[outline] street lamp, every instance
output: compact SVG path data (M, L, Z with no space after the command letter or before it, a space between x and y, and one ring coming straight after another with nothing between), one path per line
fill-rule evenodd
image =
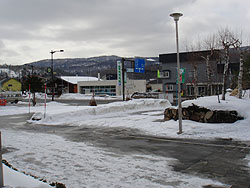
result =
M52 88L53 86L52 91L52 101L54 101L54 96L55 88L54 81L54 77L53 62L53 54L57 52L64 52L64 50L52 50L50 51L51 55L51 70L52 84Z
M174 18L175 23L176 27L176 39L177 55L177 73L178 71L177 75L178 89L178 112L179 126L179 130L178 134L182 134L182 114L181 97L181 91L180 74L180 65L179 54L179 50L178 33L178 22L180 17L184 15L181 13L173 13L169 15Z

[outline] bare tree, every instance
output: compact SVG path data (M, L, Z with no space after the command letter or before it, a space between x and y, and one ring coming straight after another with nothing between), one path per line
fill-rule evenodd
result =
M192 83L194 88L194 96L196 100L198 96L198 65L200 62L196 60L200 57L200 54L196 51L197 49L200 50L201 46L200 42L199 42L195 45L191 44L190 46L186 45L186 51L189 52L187 59L188 57L188 64L189 62L192 66L193 70L193 79Z
M224 66L223 78L222 95L222 100L226 100L225 99L226 83L228 79L229 63L230 59L229 56L229 52L230 48L236 48L240 46L241 45L241 41L238 39L236 34L231 31L227 28L223 29L222 28L219 32L219 44L223 49L225 65Z
M250 88L250 48L248 48L249 50L244 56L244 61L243 68L244 66L243 73L243 79L242 83L243 82L242 84L244 89Z
M238 83L238 98L240 98L241 100L242 96L242 86L243 72L243 53L241 50L240 55L240 63L239 68Z
M214 54L214 52L216 48L216 36L213 34L211 35L204 40L204 48L209 51L211 52L205 55L206 56L202 55L201 54L201 58L203 58L204 59L206 64L207 80L207 89L208 95L211 95L212 93L212 85L211 83L212 71L210 59Z
M248 73L246 72L244 66L245 68L245 63L247 63L248 58L250 50L250 48L248 47L241 47L243 48L239 48L240 57L239 60L239 66L238 83L238 98L242 98L243 82L243 74L244 74Z

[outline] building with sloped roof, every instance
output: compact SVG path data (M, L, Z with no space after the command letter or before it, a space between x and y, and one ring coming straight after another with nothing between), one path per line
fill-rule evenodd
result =
M55 89L56 93L60 94L65 93L78 93L78 89L77 84L79 82L98 81L98 78L94 77L82 76L58 76L56 80ZM48 89L50 88L49 86Z
M13 78L5 78L1 80L0 81L0 90L3 91L21 91L22 87L22 86L21 82Z

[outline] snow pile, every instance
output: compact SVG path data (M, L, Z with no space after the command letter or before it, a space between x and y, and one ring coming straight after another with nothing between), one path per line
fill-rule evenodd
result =
M145 100L141 99L143 100L132 100L124 102L116 102L103 105L95 106L78 106L74 107L70 106L64 106L64 108L57 108L54 110L52 110L48 108L49 112L44 119L41 115L36 114L38 113L41 114L41 112L37 112L32 116L40 116L42 119L39 121L34 121L30 120L29 122L37 123L42 124L52 124L56 125L61 124L65 124L77 122L86 120L87 119L95 119L97 115L98 116L104 115L107 114L116 114L116 116L119 114L126 112L131 112L137 110L144 110L156 108L162 107L161 108L167 107L172 105L167 100L149 99Z
M217 96L203 97L193 100L183 102L183 107L190 105L193 103L197 105L212 109L218 109L237 110L240 116L244 117L244 120L240 120L233 123L219 123L221 124L213 123L201 123L187 120L183 120L183 134L177 136L178 128L178 121L171 120L169 121L163 121L163 113L166 108L170 106L168 101L152 99L141 99L123 102L115 102L107 104L99 105L95 107L91 106L71 106L55 102L51 102L47 104L46 115L44 119L44 106L41 104L30 108L31 113L36 113L34 114L42 119L39 121L35 121L29 120L30 123L57 125L61 125L70 124L76 126L82 126L86 125L112 127L125 127L138 129L149 135L186 138L203 139L226 138L230 138L238 140L250 141L250 102L249 93L248 91L243 99L227 95L225 101L221 100L219 104L218 101ZM0 106L0 116L5 115L9 115L25 113L29 113L29 107L22 104L15 106ZM149 111L143 113L140 111Z
M28 176L24 174L11 169L8 167L4 165L3 164L4 180L4 184L6 188L42 188L50 188L52 187L47 184L37 180L30 176Z
M110 108L113 112L97 118L91 118L91 116L87 116L87 118L79 119L78 126L86 126L84 125L93 126L116 127L123 127L140 130L144 132L144 134L159 136L178 138L206 139L225 138L231 138L235 140L250 141L250 126L249 122L250 112L250 98L239 99L236 97L230 96L226 96L226 100L220 103L216 100L216 96L209 97L202 97L196 100L188 101L183 102L184 106L192 105L194 103L200 106L209 107L215 109L224 109L237 110L240 115L244 117L244 120L240 120L233 123L204 123L196 122L188 120L183 120L183 134L177 135L179 125L177 121L172 120L168 121L163 121L163 113L166 108L171 105L163 105L162 107L154 108L146 108L146 104L136 111L136 109L129 114L122 113L124 114L119 113L119 110ZM146 109L144 113L140 112L142 109ZM71 119L74 121L75 116ZM108 109L103 108L104 111ZM133 108L132 104L130 107ZM71 120L66 120L69 122Z
M182 106L185 107L189 106L193 104L215 110L236 110L240 116L244 117L244 120L239 120L232 124L228 123L202 123L186 120L183 121L183 127L184 133L178 137L189 138L199 138L203 139L220 138L231 138L237 140L250 141L250 104L249 91L247 91L242 99L238 99L237 97L233 96L229 96L229 92L226 96L226 100L221 100L218 104L218 96L201 97L196 100L192 100L184 101ZM165 123L169 130L175 129L179 121L169 121ZM176 137L176 135L172 133L167 133L166 136ZM221 95L220 98L221 99Z
M193 104L213 110L236 110L239 114L241 116L248 118L250 114L249 115L250 105L250 99L246 96L249 96L250 95L245 95L245 97L242 99L238 99L238 98L234 96L230 96L228 93L226 96L226 100L220 100L220 104L218 101L218 96L214 96L202 97L198 98L195 100L188 100L183 102L182 105L183 107L187 107L192 105Z
M35 98L38 99L45 99L45 93L40 93L36 92L35 94ZM27 91L25 95L24 94L25 99L30 99L28 98L32 99L33 98L33 94L31 92L29 97L29 93ZM49 97L46 93L46 98L48 98ZM51 96L50 97L51 99Z
M11 115L22 114L29 113L29 103L27 102L20 102L16 105L14 105L0 106L0 116ZM46 104L48 109L50 110L50 113L57 113L69 110L70 108L70 107L66 108L67 105L62 103L54 102L50 102ZM37 103L36 106L32 106L32 102L30 108L30 113L44 113L44 104L42 103ZM77 107L71 107L75 109Z

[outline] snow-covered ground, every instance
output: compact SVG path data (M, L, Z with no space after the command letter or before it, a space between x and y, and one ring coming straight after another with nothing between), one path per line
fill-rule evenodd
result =
M5 154L5 158L17 167L52 181L58 181L64 183L70 187L79 187L82 183L88 187L132 187L173 187L199 187L210 183L219 185L220 183L210 180L178 173L173 171L171 165L176 160L150 155L130 155L116 154L101 149L85 143L74 143L57 136L41 134L33 134L25 132L19 132L7 130L2 130L3 140L4 147L18 148L19 150ZM170 106L169 102L165 100L135 100L123 102L116 102L94 107L90 106L70 106L56 102L51 102L47 104L46 113L44 118L44 105L31 107L31 112L35 112L34 116L42 118L40 121L28 121L34 124L47 124L57 126L68 124L72 126L86 126L123 127L139 129L146 134L160 136L184 138L192 138L213 139L218 137L227 138L249 142L250 140L250 105L249 92L242 100L235 97L227 95L226 100L218 103L217 96L207 97L203 97L196 100L183 102L183 106L191 105L193 103L215 109L228 109L237 110L244 119L231 124L209 124L183 120L183 134L177 136L178 128L178 121L171 120L166 122L162 121L164 109ZM8 115L26 113L29 111L27 103L21 103L17 106L10 106L0 107L0 115ZM174 186L164 186L159 183L163 179ZM250 162L250 154L245 159ZM154 165L154 169L149 167Z
M37 180L30 176L28 176L24 174L11 169L8 167L4 165L3 164L4 180L4 184L6 187L7 188L50 188L52 187L47 184Z
M5 158L14 165L27 172L51 181L58 181L66 184L67 188L84 187L93 188L100 187L104 188L111 187L123 187L127 188L131 187L138 188L167 188L200 187L203 185L212 184L221 185L219 182L180 173L173 171L171 165L177 161L174 159L150 155L146 155L132 154L128 155L121 153L114 153L108 150L104 150L82 142L71 142L60 137L43 134L34 134L25 132L3 131L3 139L5 146L10 147L19 148L19 150L4 155ZM170 186L166 186L160 183L165 182ZM5 182L13 186L12 182ZM27 187L33 187L31 185Z
M175 135L178 131L178 121L171 120L166 122L158 121L163 119L163 115L164 109L170 106L169 102L165 100L157 100L153 99L141 100L135 100L123 102L116 102L103 105L99 105L95 107L91 106L67 106L63 104L54 102L47 105L46 115L44 119L44 106L32 107L32 112L36 112L35 116L39 116L43 119L40 121L30 121L31 123L61 125L64 124L69 124L77 126L81 126L83 124L98 126L119 127L124 126L130 128L134 128L139 129L150 135L173 137L188 138L197 138L208 139L220 137L221 138L232 138L236 140L246 141L250 141L250 100L248 92L243 99L239 99L236 97L227 95L225 101L221 100L219 104L216 96L206 97L202 97L195 100L184 101L182 106L187 106L193 103L197 105L213 109L220 109L237 110L238 112L244 119L231 124L225 123L215 124L207 123L209 124L185 120L183 122L183 129L184 133L180 135ZM149 111L142 114L134 115L131 117L123 114L136 112L134 111ZM19 107L21 108L15 112L22 111L27 111L27 107ZM6 114L10 113L8 106L2 114ZM113 118L105 121L105 116L111 117ZM152 115L152 110L158 110L158 112L154 111ZM128 122L125 125L124 122Z

